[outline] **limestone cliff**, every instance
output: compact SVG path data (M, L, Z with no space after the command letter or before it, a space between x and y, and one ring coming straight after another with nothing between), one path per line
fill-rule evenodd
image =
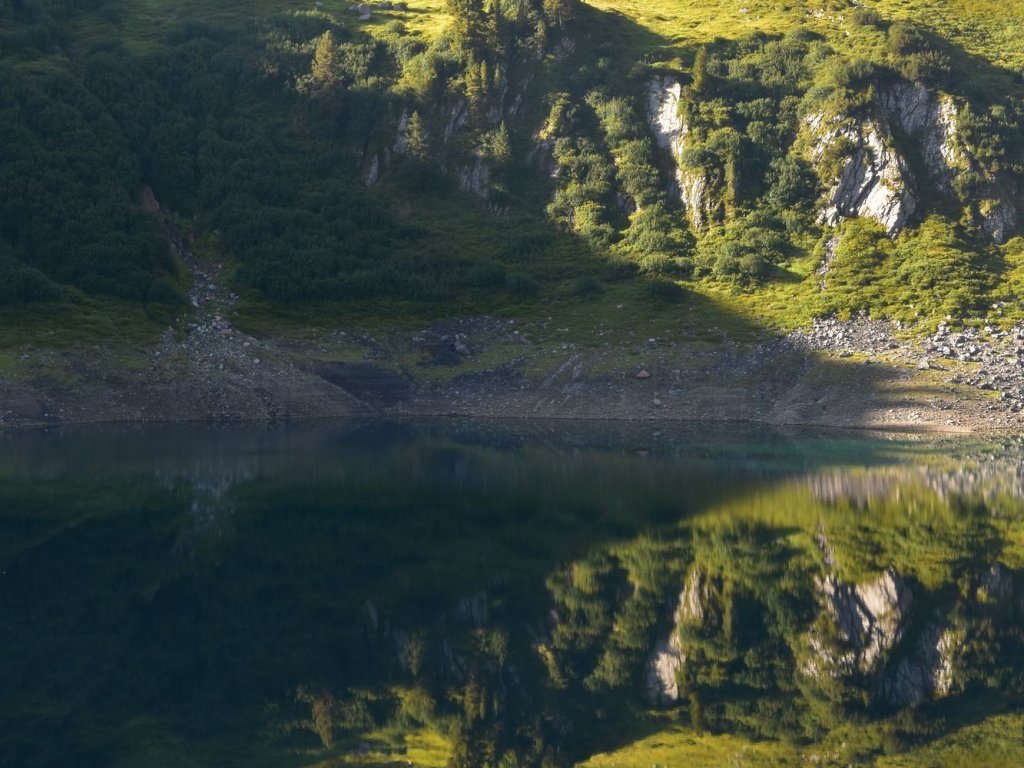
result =
M706 170L685 167L681 162L689 129L681 115L680 104L682 96L682 87L679 81L669 76L657 76L649 83L647 95L647 117L657 145L662 151L668 153L673 177L671 193L682 205L693 228L698 232L706 230L712 219L715 205L711 193L711 187Z
M911 223L921 207L916 182L907 159L912 154L919 156L928 178L939 192L973 210L980 229L997 243L1005 242L1019 225L1013 180L986 171L960 130L964 106L949 94L929 90L920 84L899 81L879 85L866 113L858 116L812 113L803 119L810 138L810 160L821 169L831 167L838 159L838 170L832 178L822 179L828 189L818 219L833 227L846 218L863 217L878 221L892 237ZM969 189L968 199L960 197Z
M812 136L811 160L819 167L829 155L840 154L841 163L838 175L829 181L829 188L819 218L821 222L833 226L848 218L862 217L873 219L882 225L890 236L895 236L907 226L919 205L913 190L913 178L907 163L893 148L890 134L884 122L870 119L860 120L844 117L828 118L822 114L812 114L804 120Z

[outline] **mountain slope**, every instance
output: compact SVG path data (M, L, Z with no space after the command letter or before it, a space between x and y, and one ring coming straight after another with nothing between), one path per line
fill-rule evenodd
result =
M197 322L188 296L197 276L168 244L167 229L179 228L238 295L230 320L244 332L296 341L301 365L314 367L322 357L360 360L364 351L325 344L323 329L402 337L446 318L489 314L535 326L546 356L514 346L471 363L532 372L544 381L563 364L557 344L610 345L602 326L617 332L614 357L623 358L632 339L665 338L684 346L724 337L743 342L809 326L817 317L870 315L922 337L948 319L955 327L1008 329L1021 320L1022 241L1017 237L1024 149L1019 52L1012 43L1021 13L995 4L806 2L787 4L508 2L384 2L358 9L331 0L299 10L270 2L216 3L21 1L0 5L2 145L0 196L0 311L7 326L0 369L32 379L25 350L109 345L115 369L140 338L154 350L161 332L188 338ZM399 372L436 382L445 371L418 368L415 345L386 354Z

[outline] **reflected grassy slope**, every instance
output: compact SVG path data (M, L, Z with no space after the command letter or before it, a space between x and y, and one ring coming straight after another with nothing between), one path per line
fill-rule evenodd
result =
M384 430L373 424L365 429L229 436L231 431L151 442L144 433L86 436L89 454L54 456L43 439L4 446L0 679L4 766L82 762L93 765L262 765L499 764L671 764L739 758L756 766L809 758L881 765L952 764L970 742L994 760L1017 754L1005 733L1020 701L1020 644L1011 606L978 592L977 577L998 561L1017 578L1023 522L1011 462L977 464L988 473L974 476L957 446L813 438L608 431L512 433L499 426ZM819 618L814 580L827 570L818 536L826 530L839 579L863 584L891 565L910 584L915 596L904 643L893 648L887 664L912 651L911 637L940 609L969 637L951 696L897 711L872 699L872 680L844 679L828 685L801 676L801 637ZM733 619L684 632L693 689L701 696L701 730L693 730L693 699L654 713L643 696L646 656L668 629L670 605L693 570L702 568L718 586L709 600ZM128 470L101 470L106 461L129 454Z

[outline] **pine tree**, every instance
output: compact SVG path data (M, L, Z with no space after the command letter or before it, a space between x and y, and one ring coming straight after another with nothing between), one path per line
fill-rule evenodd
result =
M446 8L453 20L452 28L456 43L459 47L470 50L482 50L486 38L488 22L483 0L446 0Z
M418 111L414 111L408 121L405 133L405 143L407 156L414 160L422 162L429 159L429 148L427 132Z
M330 87L341 81L341 64L337 45L332 32L328 30L321 35L317 44L311 70L311 77L314 84L320 87Z
M699 94L703 92L706 86L707 72L707 48L702 46L697 52L692 70L692 90Z
M544 0L543 7L544 14L549 23L553 27L563 27L571 20L573 13L573 0Z
M471 113L477 113L486 98L486 85L481 72L481 66L485 67L485 63L481 62L479 65L471 55L466 65L464 78L466 99Z
M725 178L724 203L727 217L732 218L735 213L739 196L739 174L737 165L738 161L737 153L733 152L728 158L725 165Z
M498 129L494 133L491 141L490 150L490 154L493 160L501 165L505 163L511 158L511 148L509 132L506 124L502 122Z

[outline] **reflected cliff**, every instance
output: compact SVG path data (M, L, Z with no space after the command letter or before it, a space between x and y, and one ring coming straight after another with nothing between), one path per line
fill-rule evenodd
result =
M957 735L1009 717L1015 728L1024 686L1024 485L1021 443L1013 440L937 441L901 437L611 424L509 424L468 422L366 423L295 428L126 428L27 433L0 439L0 688L0 766L85 765L443 765L468 766L651 765L641 745L653 733L686 761L685 744L741 750L750 764L880 764L891 758L957 761Z

